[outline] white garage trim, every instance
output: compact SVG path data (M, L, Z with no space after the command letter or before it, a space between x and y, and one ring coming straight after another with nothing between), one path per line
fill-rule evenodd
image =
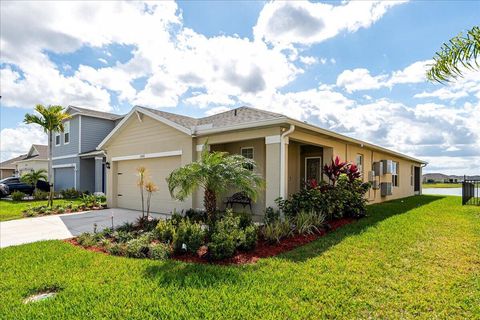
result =
M76 167L76 163L69 163L71 164L66 164L54 165L53 164L52 169L61 168L70 168L70 167L74 168L74 188L77 189L77 184L76 173L77 169Z
M52 160L58 160L62 159L73 158L78 156L78 154L72 154L68 155L55 157L52 157Z
M170 151L155 153L144 154L132 155L125 156L113 157L112 156L111 161L134 160L138 159L157 158L163 157L180 156L183 154L182 150L173 150L175 151Z

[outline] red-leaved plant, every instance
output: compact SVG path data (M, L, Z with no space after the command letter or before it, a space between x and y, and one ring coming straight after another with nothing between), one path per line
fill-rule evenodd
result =
M343 161L342 162L337 155L334 161L333 159L330 165L326 164L323 169L325 174L329 179L332 185L335 186L337 181L341 174L346 174L350 182L352 182L356 179L360 178L361 173L360 173L356 164Z

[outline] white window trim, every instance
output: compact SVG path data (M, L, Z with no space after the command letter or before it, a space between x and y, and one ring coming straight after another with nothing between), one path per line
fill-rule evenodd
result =
M322 162L323 164L322 157L320 156L313 156L311 157L305 157L304 174L304 179L306 183L307 181L307 160L310 159L320 159L320 180L316 182L321 182L323 180L322 169Z
M395 170L392 170L392 187L397 188L399 187L399 171L400 163L397 161L392 161L392 165L395 164ZM397 185L394 185L393 182L393 176L397 176Z
M61 144L61 134L57 132L55 132L54 138L55 146L60 146ZM58 141L60 142L57 145L57 137L59 137Z
M64 126L64 128L67 123L68 123L68 132L66 131L63 132L63 139L64 145L65 145L69 144L71 140L70 133L71 130L70 125L70 121L68 120L69 121L65 121ZM69 138L67 143L65 140L65 135L67 134L68 133Z
M252 149L252 159L251 157L252 161L255 157L255 148L252 146L248 146L250 147L241 147L240 149L240 153L243 157L242 151L248 149Z
M63 156L52 157L52 160L58 160L62 159L73 158L78 156L78 154L72 154Z

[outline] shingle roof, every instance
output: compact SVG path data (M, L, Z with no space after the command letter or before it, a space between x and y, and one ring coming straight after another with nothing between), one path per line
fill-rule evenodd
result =
M31 155L27 154L22 160L38 159L43 160L48 160L48 146L46 145L41 145L33 144L32 147L33 147L37 150L38 154L39 155Z
M191 129L197 126L201 126L213 128L219 128L237 124L241 124L274 119L285 118L285 116L281 114L271 112L249 107L241 107L206 117L200 118L195 118L171 113L143 107L140 108L148 109L147 110L188 129Z
M119 115L117 114L99 111L94 110L86 108L74 106L69 106L69 108L72 108L79 111L82 115L94 117L104 118L106 119L115 120L119 119L123 117L123 115Z
M26 154L25 154L18 156L14 158L10 159L0 163L0 169L16 169L14 162L21 160L23 160L26 156Z

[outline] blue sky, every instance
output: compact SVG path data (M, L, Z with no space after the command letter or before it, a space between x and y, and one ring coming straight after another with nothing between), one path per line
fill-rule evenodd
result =
M468 72L464 78L447 86L425 82L424 73L434 54L446 40L478 24L480 5L477 1L347 2L224 2L179 1L181 2L115 3L69 3L1 2L1 25L2 53L0 61L2 98L0 115L1 135L0 147L2 160L26 151L31 143L41 143L47 141L39 129L21 124L24 114L31 111L36 103L84 106L117 113L126 113L135 104L198 117L244 105L275 111L421 158L431 162L425 171L458 174L477 174L480 163L480 121L474 115L480 111L480 77L478 72Z

